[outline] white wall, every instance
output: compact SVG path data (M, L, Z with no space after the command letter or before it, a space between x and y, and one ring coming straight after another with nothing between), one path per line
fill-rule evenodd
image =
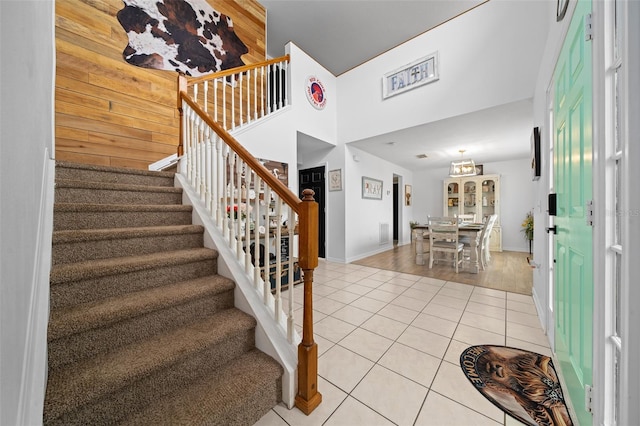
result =
M510 161L484 163L484 174L500 174L500 198L501 202L500 217L500 222L502 230L502 242L503 250L529 252L528 244L521 231L521 225L528 211L532 211L535 203L529 157ZM444 213L443 182L448 176L448 167L439 169L427 169L422 171L414 172L414 207L413 218L422 223L426 222L428 215L440 216Z
M391 249L393 245L393 174L401 176L400 187L406 184L414 185L413 173L392 163L380 159L356 148L352 148L347 145L345 159L345 207L346 261L349 262ZM361 184L363 176L383 181L383 200L362 199ZM401 203L400 211L401 225L401 232L399 244L405 244L410 241L409 221L412 220L412 207L406 207ZM389 223L389 244L380 245L380 235L379 231L381 223ZM357 156L358 161L354 160L353 156Z
M46 372L46 335L48 316L48 300L53 202L53 96L55 63L54 34L54 2L50 0L25 0L20 1L0 1L1 122L0 129L0 329L0 424L6 425L41 424Z
M255 157L289 163L289 187L297 194L297 172L298 154L296 149L299 131L300 132L333 145L336 143L337 127L336 121L337 111L337 96L336 79L332 74L292 43L288 43L286 50L290 56L288 97L290 106L259 125L232 133ZM306 79L310 76L315 76L320 80L325 88L326 106L322 111L313 107L306 98Z
M457 18L401 45L340 76L337 83L340 96L338 132L341 141L348 142L512 102L532 98L539 65L536 59L541 56L539 37L546 37L549 20L545 18L552 2L531 0L492 0ZM436 51L439 55L440 81L382 100L381 80L384 74ZM515 32L529 34L528 41L510 36Z

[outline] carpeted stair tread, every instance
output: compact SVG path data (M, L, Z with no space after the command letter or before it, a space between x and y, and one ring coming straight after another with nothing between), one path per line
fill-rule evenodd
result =
M76 188L83 189L104 190L125 191L138 192L148 192L171 193L183 193L181 188L162 186L152 186L124 183L126 184L119 183L92 181L69 180L61 179L56 179L55 185L56 189L65 188Z
M85 202L101 204L117 203L124 204L181 204L182 198L182 189L169 186L162 186L140 185L129 183L124 184L105 182L68 180L56 179L54 198L55 202L71 203L80 202Z
M257 350L253 350L234 360L222 369L217 370L201 380L167 398L162 399L145 410L136 413L121 423L123 425L188 425L192 424L205 425L250 425L255 423L270 409L277 404L278 400L261 401L260 396L264 396L269 389L274 395L279 395L280 389L274 390L274 386L281 386L282 368L275 360Z
M120 228L94 229L74 230L64 230L53 232L52 244L57 244L72 243L86 241L110 240L121 239L145 237L159 235L175 235L187 233L198 233L200 234L204 232L204 227L199 225L171 225L167 226L158 226L142 227Z
M107 212L156 212L160 213L168 211L177 212L192 212L192 206L179 204L128 204L112 203L108 204L90 203L54 203L54 214L60 212L98 212L102 213Z
M218 274L158 287L150 288L120 296L112 297L91 303L83 304L64 309L52 310L48 331L48 340L51 341L68 335L106 326L136 316L175 305L179 305L193 299L199 298L231 290L235 287L234 282Z
M56 176L58 179L81 180L94 180L104 182L125 182L154 183L157 185L173 186L174 176L175 172L162 172L120 167L93 165L76 163L61 161L56 161Z
M122 348L114 352L97 356L62 369L49 371L46 405L45 409L47 418L53 419L84 404L98 400L102 396L116 392L137 381L155 374L162 374L163 370L169 368L181 359L215 345L219 345L236 334L245 332L255 327L255 319L233 307L201 321L168 332Z
M172 250L180 250L198 247L202 247L204 227L197 225L169 225L159 226L98 229L64 230L53 232L52 244L55 249L52 254L52 263L55 265L114 257L118 257L147 254Z
M66 282L71 282L137 271L159 267L189 263L205 260L213 260L217 258L217 251L206 248L196 248L194 249L173 251L156 253L144 255L86 261L69 264L58 265L52 268L50 275L50 284L54 285Z

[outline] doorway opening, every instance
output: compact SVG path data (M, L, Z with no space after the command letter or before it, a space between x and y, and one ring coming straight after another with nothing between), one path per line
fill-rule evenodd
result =
M325 210L326 199L325 198L325 166L316 167L307 169L299 170L299 187L298 196L302 198L302 191L305 189L312 189L314 192L314 198L318 205L318 255L321 259L326 257L325 249L326 243L326 233Z

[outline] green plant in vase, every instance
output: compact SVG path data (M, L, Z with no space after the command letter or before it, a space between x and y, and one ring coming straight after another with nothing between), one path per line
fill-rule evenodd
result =
M525 238L529 243L529 252L531 255L531 247L533 238L534 226L534 219L532 213L528 212L524 220L521 225L521 230L523 233Z

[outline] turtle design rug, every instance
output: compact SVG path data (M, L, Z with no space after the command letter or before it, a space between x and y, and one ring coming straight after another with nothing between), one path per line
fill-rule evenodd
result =
M535 426L539 425L564 426L573 425L553 363L550 357L526 350L503 346L489 345L476 345L465 349L460 356L460 364L464 373L474 387L492 403L514 418L527 425Z

